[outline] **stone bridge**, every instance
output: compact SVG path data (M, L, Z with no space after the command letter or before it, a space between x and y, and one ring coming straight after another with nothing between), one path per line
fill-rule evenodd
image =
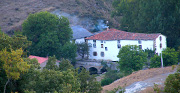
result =
M106 67L105 69L104 66L101 62L102 61L90 61L84 60L86 61L77 61L75 65L76 68L80 67L78 68L82 69L80 68L85 68L86 70L90 72L90 74L100 74L107 71ZM117 63L115 62L105 62L103 63L107 64L108 67L113 70L117 70L116 66L117 68Z

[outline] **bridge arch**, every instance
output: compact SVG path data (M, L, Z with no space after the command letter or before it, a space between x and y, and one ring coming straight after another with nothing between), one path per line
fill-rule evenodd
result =
M78 73L80 73L82 69L87 69L83 66L79 66Z
M98 74L98 69L94 67L90 67L89 70L89 71L91 75L94 74Z
M107 69L105 68L103 68L99 71L102 73L107 72Z

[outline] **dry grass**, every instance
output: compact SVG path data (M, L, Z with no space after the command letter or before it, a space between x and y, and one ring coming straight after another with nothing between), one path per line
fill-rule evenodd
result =
M140 93L156 93L153 88L154 87L147 87L146 89L139 92ZM164 89L164 86L160 85L158 85L158 89L159 87L161 91L162 90Z
M171 67L157 68L153 68L145 70L141 70L137 72L132 73L132 74L118 80L117 80L109 85L104 86L103 89L102 93L105 93L105 90L114 90L112 89L119 87L117 86L125 87L130 85L135 82L140 81L147 80L145 79L151 78L157 75L166 73L175 71L171 69L173 68L170 66Z
M41 11L50 11L56 9L56 8L68 13L73 14L77 14L75 15L82 16L93 17L95 18L101 16L101 18L105 19L111 22L117 24L113 26L119 25L118 24L118 23L115 19L110 17L111 16L112 6L112 1L110 0L106 1L102 0L89 0L91 1L83 0L0 0L0 15L1 13L0 20L0 27L3 32L8 32L14 30L20 29L21 27L22 22L27 18L30 13L33 13L31 14ZM79 1L79 3L76 2ZM105 3L102 3L103 2ZM99 5L100 4L102 5Z

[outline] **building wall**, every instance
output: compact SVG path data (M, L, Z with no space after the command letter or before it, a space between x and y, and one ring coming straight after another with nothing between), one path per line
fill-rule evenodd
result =
M77 39L76 38L75 43L81 43L85 42L85 39L83 38L79 38L81 39Z
M90 48L89 55L89 59L102 60L116 61L120 60L117 57L118 54L121 47L127 45L135 45L139 46L141 45L143 50L145 49L149 49L153 50L154 49L153 45L154 47L154 40L119 40L121 41L116 40L112 40L106 41L96 40L96 49L95 47L94 49L93 44L95 44L95 42L92 41L94 40L88 40L88 42L91 46L92 45ZM97 52L97 56L95 56L94 57L93 52ZM101 52L104 52L104 56L101 56ZM101 49L101 44L103 44L103 46ZM120 48L118 48L118 45L120 45ZM107 47L107 51L106 49L105 47Z
M162 35L160 35L156 38L155 42L156 54L157 52L159 56L160 54L167 46L166 40L166 36ZM160 40L160 38L161 38L161 39Z

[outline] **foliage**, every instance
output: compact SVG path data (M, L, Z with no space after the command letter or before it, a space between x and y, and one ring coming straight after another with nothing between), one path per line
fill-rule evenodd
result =
M147 59L147 54L143 51L141 49L140 50L138 46L132 45L127 45L125 46L124 46L121 48L117 57L119 58L119 63L118 61L119 65L120 71L127 74L131 74L134 70L135 71L142 69L142 68L144 64L145 61L146 63Z
M159 93L161 93L161 90L158 86L158 84L155 84L155 82L153 88L154 92Z
M113 81L113 80L109 78L105 78L101 80L101 86L103 86L111 84Z
M58 59L61 58L61 54L62 52L61 50L64 45L68 42L70 42L70 40L72 37L72 31L69 25L69 22L67 18L63 17L58 17L48 12L38 12L40 13L30 14L28 17L23 23L22 25L23 29L23 34L27 36L28 38L28 40L32 41L32 46L30 47L29 48L30 53L33 55L43 56L43 57L47 56L51 56L55 55Z
M23 52L23 50L21 49L13 50L12 48L10 52L8 52L6 48L1 51L0 52L0 62L3 62L2 68L5 70L6 75L8 79L8 80L5 85L4 88L4 93L5 93L7 84L10 82L12 81L10 80L16 80L20 78L20 74L26 72L30 66L26 63L28 62L25 62L21 56L22 56Z
M20 92L28 92L26 93L33 92L39 93L50 92L63 93L67 93L76 92L74 93L80 92L97 93L101 91L101 85L96 81L94 77L90 76L88 71L85 70L81 72L78 75L78 71L77 69L73 69L73 67L69 61L67 60L62 60L60 63L59 68L60 70L45 69L41 70L36 68L32 69L29 69L28 73L24 74L20 80L19 81L19 85ZM33 67L34 64L30 64L32 63L36 63L37 62L29 62L31 61L27 62ZM32 59L30 60L32 61ZM50 65L52 65L51 63Z
M59 67L60 72L61 71L65 71L69 69L73 69L73 67L69 60L65 59L64 59L60 62Z
M74 44L76 43L71 43L69 42L67 43L62 47L61 52L61 57L65 59L69 59L73 65L75 65L76 59L75 60L77 48L78 47Z
M5 48L6 48L9 52L11 48L14 50L21 48L24 50L29 46L31 45L31 42L27 40L27 37L19 34L15 35L14 35L11 37L6 34L4 34L4 33L0 31L0 44L1 42L0 47L0 51Z
M161 56L155 55L153 55L155 56L151 58L150 68L154 68L161 67Z
M96 81L94 76L88 74L90 73L84 69L83 68L79 74L78 75L79 79L81 83L80 85L81 85L80 89L81 87L81 92L94 93L100 93L102 89L100 83Z
M180 30L179 32L180 26L180 17L179 19L180 13L180 1L178 0L114 0L113 5L114 9L115 9L112 14L114 16L122 16L122 18L119 22L121 25L120 29L125 30L131 32L153 33L161 33L167 36L167 43L168 47L173 47L177 49L177 48L180 44L179 42L180 38Z
M106 93L116 93L119 89L119 93L124 93L125 92L125 88L124 88L120 86L118 86L118 87L113 89L113 90L110 91L106 90Z
M176 65L178 62L178 52L176 52L174 48L166 48L166 49L162 51L163 62L163 66L167 66ZM161 57L157 55L153 55L155 56L151 58L150 68L151 66L151 68L154 67L160 67L161 65Z
M143 50L146 52L147 52L148 56L148 59L154 56L155 54L155 50L147 49Z
M124 75L124 74L116 70L108 70L105 74L104 79L101 80L101 86L108 85L114 81L118 79L123 77Z
M171 74L166 78L164 91L168 93L179 93L180 91L180 73L174 73L176 74Z
M25 82L21 81L22 82L21 85L24 84L23 89L24 90L32 90L37 92L38 93L53 92L57 91L59 92L63 92L63 93L69 89L68 92L76 92L80 91L80 85L77 80L78 79L74 76L74 72L71 70L70 69L66 71L61 71L63 72L59 71L43 69L42 71L38 70L34 70L33 76L26 77L22 77L25 78L29 79L29 80Z
M88 57L89 53L89 47L87 43L85 42L83 43L79 43L75 44L77 45L77 50L78 54L82 57L83 60L86 54Z
M55 56L51 56L53 57L48 57L48 61L45 67L43 68L45 69L54 70L58 70L58 66L56 64L57 60Z
M22 73L26 72L29 67L31 67L26 63L28 62L24 62L24 61L21 56L22 56L23 52L23 51L22 49L18 49L14 51L15 50L11 50L11 52L9 52L5 49L1 51L0 54L0 59L3 63L4 61L3 68L5 70L7 77L7 78L16 80L19 79L20 73Z
M163 60L164 66L168 66L175 65L178 63L178 54L175 50L174 48L167 48L163 51L162 52Z
M22 56L26 56L27 51L26 53L25 49L30 45L31 45L31 42L27 40L28 39L24 36L19 34L14 35L11 37L4 33L0 31L0 51L6 50L5 49L6 47L7 53L10 53L12 49L14 51L20 49L21 47L24 51ZM3 92L4 86L7 82L6 82L8 79L4 68L3 67L4 63L1 59L0 62L0 92ZM17 80L8 80L10 81L7 85L7 92L10 92L14 90L16 85L15 81Z

